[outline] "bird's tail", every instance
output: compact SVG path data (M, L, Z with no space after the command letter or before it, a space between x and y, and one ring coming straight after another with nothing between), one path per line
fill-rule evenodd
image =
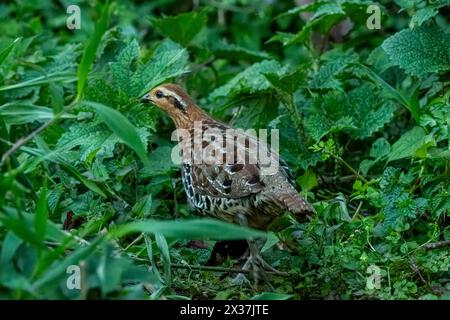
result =
M281 194L279 198L290 212L294 214L297 219L304 220L305 216L309 216L316 213L315 209L302 197L298 194L296 190L290 190Z

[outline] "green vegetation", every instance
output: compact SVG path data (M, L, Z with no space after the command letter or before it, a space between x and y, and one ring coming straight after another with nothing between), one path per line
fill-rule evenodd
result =
M184 1L161 0L138 3L123 0L104 3L78 2L81 9L81 30L66 29L67 6L73 2L47 0L0 4L0 268L0 298L17 299L33 298L246 299L450 299L450 130L450 1L401 0L376 2L360 0L318 1L296 7L295 1L216 0ZM170 138L174 126L168 117L154 107L139 103L140 96L156 85L169 81L183 85L202 107L216 117L242 128L279 128L281 153L293 171L298 189L315 206L317 214L306 221L296 222L288 213L277 222L277 233L269 232L263 254L268 262L289 276L272 276L272 288L232 287L229 282L234 274L188 269L206 264L215 240L238 239L258 235L257 231L194 216L186 201L178 167L169 160L173 144ZM81 269L81 290L68 289L68 267L75 265ZM381 11L380 29L369 29L367 7L375 3ZM207 239L207 248L193 248L188 240ZM219 268L230 268L234 263L229 257ZM291 250L279 250L280 239Z

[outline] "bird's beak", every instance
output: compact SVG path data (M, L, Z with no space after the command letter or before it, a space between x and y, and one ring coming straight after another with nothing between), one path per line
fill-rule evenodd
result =
M149 93L145 94L145 95L141 97L140 102L143 103L151 103L152 101L150 97L150 93Z

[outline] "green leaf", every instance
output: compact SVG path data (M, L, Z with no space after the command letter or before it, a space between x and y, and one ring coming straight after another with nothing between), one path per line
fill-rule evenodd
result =
M266 90L271 87L271 84L264 74L275 74L279 76L286 74L287 68L282 66L280 63L274 60L266 60L254 64L237 75L226 84L216 89L210 94L209 98L214 100L220 97L226 97L239 92L253 93Z
M79 265L80 261L82 261L94 253L98 246L104 241L104 237L99 237L87 246L79 248L64 259L59 261L52 268L48 268L45 273L40 276L33 284L33 289L38 290L43 287L47 285L51 285L53 282L58 280L61 276L66 275L66 271L68 266L73 265Z
M230 44L223 41L219 42L214 41L211 45L211 50L215 58L221 59L225 59L229 61L237 61L241 60L254 61L256 62L262 60L270 59L272 57L267 52L261 51L251 50L234 44Z
M76 81L77 79L73 73L68 71L59 71L51 73L41 76L40 76L14 84L0 87L0 92L5 91L14 90L23 88L27 88L37 86L43 84L55 82L63 83L67 83Z
M142 169L139 176L142 178L146 178L161 175L169 175L172 170L179 168L174 162L170 160L172 155L173 148L169 146L161 146L152 151L149 156L149 165Z
M54 118L54 113L52 109L47 107L39 106L24 102L11 102L0 106L0 116L7 124L14 125L35 122L33 121L38 121L43 122ZM60 117L64 119L76 118L76 116L66 113Z
M439 12L436 8L432 7L427 7L419 9L413 16L412 16L410 24L413 26L421 26L423 23L436 16Z
M169 16L161 18L152 18L151 21L153 25L161 32L172 40L181 44L184 46L188 45L197 34L205 27L207 20L207 10L203 10L198 12L193 11L191 12L182 13L176 16Z
M4 60L8 57L9 54L19 42L22 38L20 37L18 37L10 44L2 50L0 52L0 64L2 64Z
M77 75L78 79L77 92L77 101L81 98L85 88L89 71L94 61L100 41L108 26L112 7L110 5L108 0L103 6L101 12L101 16L96 24L94 32L92 36L89 40L84 51L81 61L78 68Z
M446 33L443 29L435 25L427 26L423 25L416 28L403 30L390 37L383 42L382 46L389 56L392 63L406 70L407 73L417 76L422 76L428 73L450 70L450 35Z
M139 135L137 128L132 125L125 116L124 116L118 111L101 104L95 102L85 101L83 103L93 108L98 113L100 117L117 136L131 148L134 150L144 164L148 164L148 158L147 154L146 147L142 142Z
M143 95L151 89L167 80L181 75L188 72L188 59L189 57L186 49L177 44L170 41L164 41L157 49L152 57L138 73L133 79L133 82L139 90L139 96Z
M412 157L417 149L421 146L424 138L426 134L425 130L421 127L416 126L409 131L403 134L393 145L390 153L388 157L388 162L396 160L405 158Z
M304 175L300 176L297 180L297 181L301 187L303 192L307 192L314 188L314 187L318 185L317 180L317 178L315 172L310 169L308 169L305 173Z
M47 222L48 217L47 194L47 189L44 185L40 190L39 198L36 207L36 215L34 220L35 226L35 231L38 238L42 241L44 240L46 233Z
M155 241L163 259L164 267L165 271L166 285L169 286L171 285L171 262L169 248L168 244L165 237L161 234L159 233L155 233Z
M369 156L374 159L364 159L360 164L360 169L363 175L367 175L368 172L371 167L381 160L387 157L391 149L389 142L385 139L383 138L379 138L374 142L370 151Z
M73 166L65 160L62 156L58 154L59 150L51 151L48 147L43 150L39 149L31 148L25 146L20 149L27 153L38 157L33 163L28 170L32 170L36 166L43 161L49 160L58 164L71 175L81 182L88 188L103 197L106 197L105 193L102 190L95 182L91 181L85 177Z
M205 219L166 221L149 220L133 222L119 226L115 229L110 231L111 235L115 237L122 237L131 233L159 233L169 238L186 239L198 239L227 240L246 239L256 237L264 237L265 233L257 230L247 228L213 219L205 218Z
M379 85L385 94L389 97L393 99L408 109L411 113L416 122L420 122L420 115L421 117L419 105L415 99L408 99L398 90L394 88L376 73L369 68L361 64L357 64L362 70L375 84Z
M127 94L131 94L139 89L133 88L134 84L132 80L135 74L136 67L135 65L139 56L139 46L136 40L134 38L125 48L121 50L117 57L115 62L111 63L111 72L114 80L114 84L124 92Z
M293 295L277 293L273 292L263 292L251 298L251 300L288 300L292 298L293 296Z

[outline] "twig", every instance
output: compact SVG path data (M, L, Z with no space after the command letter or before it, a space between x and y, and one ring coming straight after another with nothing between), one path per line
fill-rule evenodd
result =
M366 183L370 182L358 172L349 164L342 158L339 156L333 155L332 153L332 156L336 159L354 174L361 180Z
M424 247L426 250L430 250L443 247L450 246L450 240L446 240L448 241L441 241L425 244Z
M414 259L410 259L410 266L413 271L417 274L422 282L422 283L427 284L427 282L424 278L419 268L415 262Z
M241 273L250 274L254 272L251 270L245 270L234 268L215 267L213 266L193 266L181 264L173 264L172 262L171 267L175 269L184 269L196 271L210 271L214 272L235 273ZM279 274L272 271L265 271L265 273L272 274ZM287 276L288 274L289 273L284 273L286 274L281 274Z
M356 210L354 215L353 216L351 220L353 221L358 215L362 206L363 202L361 202L363 201L359 202L359 204Z
M126 251L132 246L135 244L144 237L144 233L141 233L138 237L131 242L128 246L123 249L125 251Z

